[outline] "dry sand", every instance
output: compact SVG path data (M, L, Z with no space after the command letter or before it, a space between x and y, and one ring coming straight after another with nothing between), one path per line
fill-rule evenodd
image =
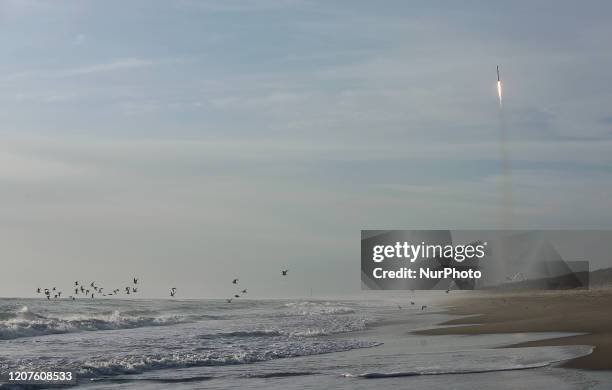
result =
M462 325L449 328L439 328L421 331L416 333L432 335L465 334L515 333L524 332L560 332L587 333L582 335L522 343L513 346L591 345L595 346L594 352L590 355L566 362L563 366L574 368L597 370L612 370L612 289L598 289L594 290L537 291L514 293L488 293L476 292L468 296L464 295L458 298L449 298L448 306L451 314L472 316L449 321L441 325Z

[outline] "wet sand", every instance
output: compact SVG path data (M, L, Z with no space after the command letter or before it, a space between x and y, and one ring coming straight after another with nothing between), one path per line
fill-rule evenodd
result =
M446 322L440 325L453 325L453 327L435 328L416 332L417 334L436 335L468 335L501 333L558 332L585 333L581 335L521 343L511 347L547 346L558 345L591 345L596 347L591 355L563 363L564 367L595 370L612 370L612 288L591 290L540 291L505 293L475 292L469 295L464 294L460 297L449 296L448 303L450 314L470 316Z

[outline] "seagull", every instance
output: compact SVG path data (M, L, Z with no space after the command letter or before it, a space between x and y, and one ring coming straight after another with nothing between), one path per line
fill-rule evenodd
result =
M415 305L415 302L411 301L411 305Z
M423 310L428 307L425 305L424 304L421 308L421 310Z
M58 296L56 293L54 296L54 299L57 299L58 297Z
M94 287L95 282L91 282L90 286L93 287Z
M37 288L36 292L39 293L41 293L41 288Z
M78 295L79 290L80 289L76 288L75 288L74 292L75 290L75 295Z
M88 288L85 293L85 295L89 295L90 290Z
M138 283L138 278L133 278L133 283L136 284Z
M132 292L135 293L137 292L137 288L132 288Z
M235 279L233 279L232 283L234 284L238 284L237 283L239 279L237 278Z
M170 294L171 297L175 297L174 296L176 292L176 288L172 288Z
M247 289L243 289L241 292L244 294L248 293L247 292Z
M283 270L281 271L282 275L283 276L287 276L288 272L288 268L287 270Z
M94 293L92 293L91 296L92 299L94 299Z
M59 291L57 294L58 297L61 297L61 293L63 292Z
M236 294L233 296L236 298L240 298L240 295Z
M81 284L80 289L80 291L83 292L85 292L85 290L83 286Z
M52 291L56 291L56 287L54 287L53 286Z
M76 280L74 283L75 286L78 286L79 284L78 280L77 282Z
M226 303L232 303L232 299L230 298L225 300L228 302Z

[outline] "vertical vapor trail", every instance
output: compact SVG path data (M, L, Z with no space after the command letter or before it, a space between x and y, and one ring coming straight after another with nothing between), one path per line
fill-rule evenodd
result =
M498 83L499 99L499 111L498 109L499 123L500 149L501 159L501 169L502 177L501 188L502 194L501 217L501 227L504 229L511 229L512 225L513 203L513 196L512 181L510 169L508 148L507 141L507 131L505 118L503 110L501 92L501 86L499 81Z

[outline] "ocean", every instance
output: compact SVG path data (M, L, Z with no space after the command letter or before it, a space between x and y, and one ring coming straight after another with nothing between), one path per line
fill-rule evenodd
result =
M591 353L591 346L520 348L496 348L518 342L559 336L559 334L515 334L468 336L424 336L411 334L412 330L428 328L449 318L430 295L401 298L378 297L353 299L237 300L230 304L222 300L80 300L0 299L0 371L73 371L78 378L75 386L94 389L148 388L221 389L316 389L320 388L365 389L370 387L417 389L473 389L477 387L495 389L604 389L612 380L612 374L562 369L555 366L557 362Z

